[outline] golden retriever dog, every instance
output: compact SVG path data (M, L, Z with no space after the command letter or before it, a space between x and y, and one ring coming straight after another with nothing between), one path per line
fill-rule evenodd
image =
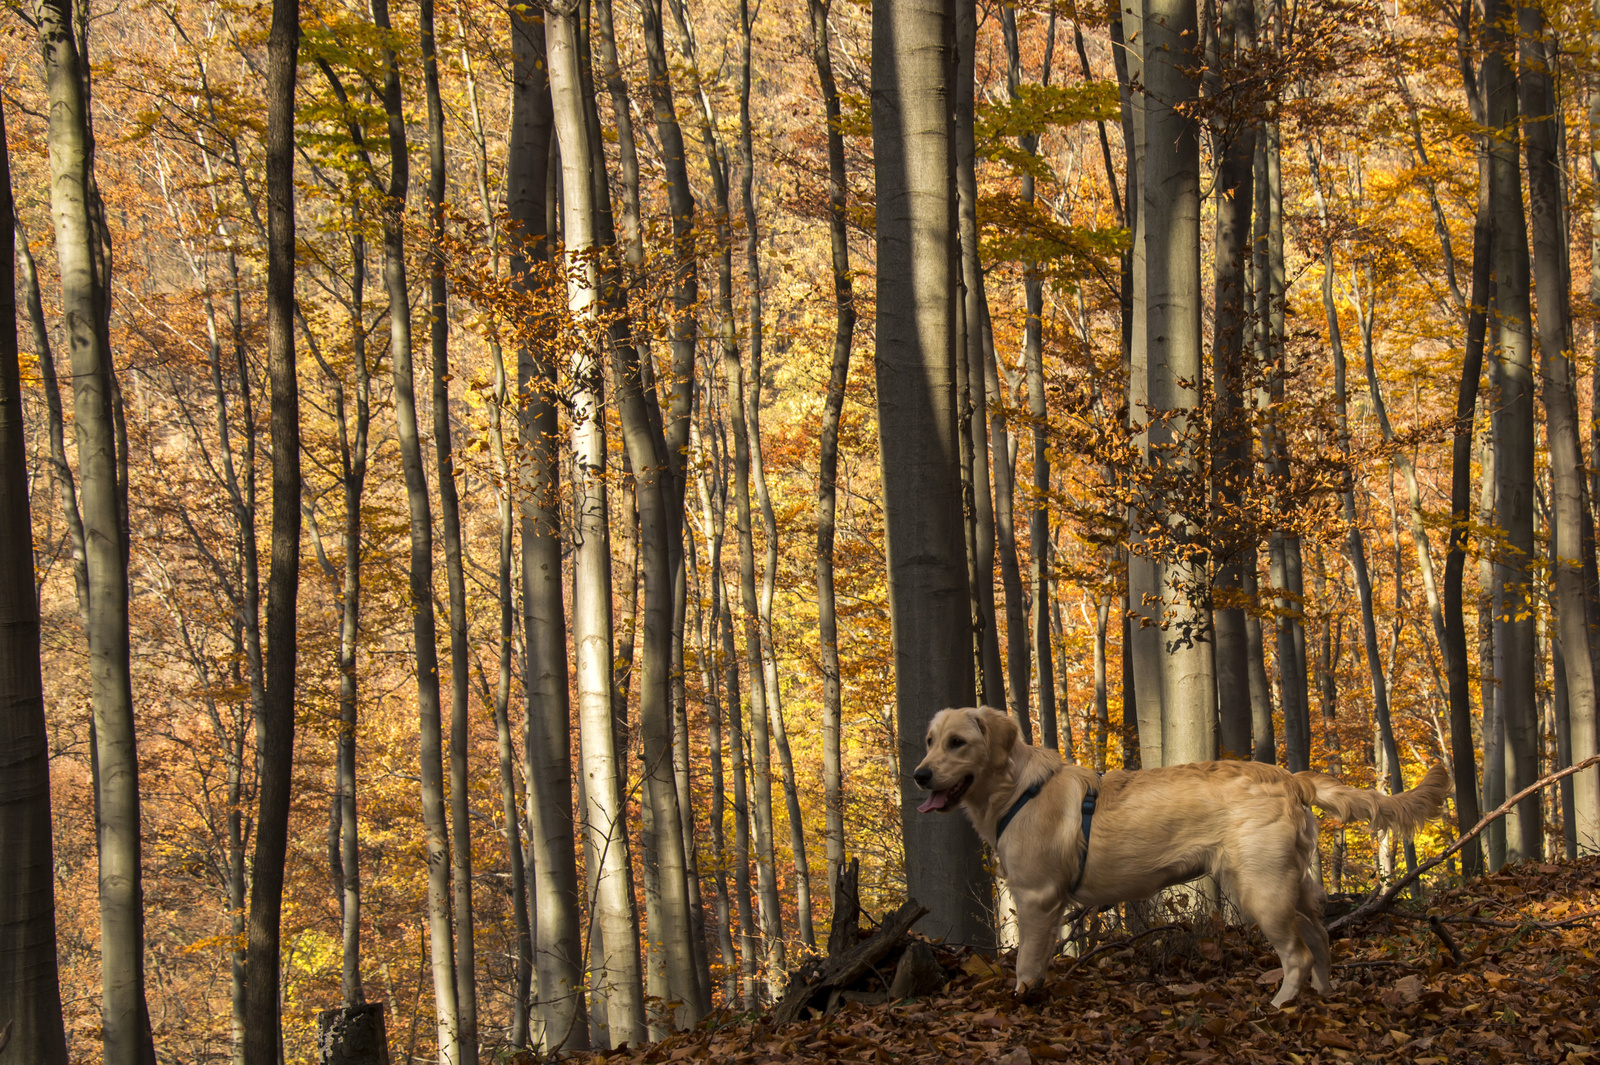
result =
M1207 875L1214 876L1248 920L1258 923L1281 959L1285 978L1272 1003L1279 1007L1295 998L1308 979L1320 993L1330 989L1329 939L1322 922L1323 890L1311 869L1318 830L1312 804L1342 819L1368 820L1375 829L1408 835L1437 813L1452 788L1443 765L1434 765L1417 787L1394 797L1348 787L1325 775L1248 761L1217 761L1101 775L1064 761L1056 752L1020 743L1018 725L1003 712L987 707L942 710L930 723L926 756L914 773L915 782L930 793L921 812L963 810L997 856L1016 908L1019 938L1016 991L1023 994L1044 976L1068 902L1089 908L1149 898L1162 889Z

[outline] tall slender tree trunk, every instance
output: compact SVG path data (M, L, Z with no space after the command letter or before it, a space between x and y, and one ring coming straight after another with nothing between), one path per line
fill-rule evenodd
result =
M1472 508L1472 444L1478 389L1482 372L1492 268L1493 222L1490 197L1491 178L1485 138L1478 138L1477 155L1479 174L1477 208L1474 229L1471 289L1465 316L1465 340L1462 372L1458 387L1452 451L1451 524L1444 571L1443 600L1446 664L1451 727L1451 748L1458 833L1465 834L1479 819L1479 791L1471 706L1469 667L1462 588ZM1473 119L1483 125L1485 109L1471 57L1469 22L1473 7L1467 1L1460 10L1459 44L1462 75ZM1461 851L1463 875L1471 877L1483 872L1483 850L1476 840Z
M515 767L515 752L509 716L515 610L512 574L514 535L512 474L505 445L504 416L512 397L506 370L501 328L497 323L487 337L493 368L493 400L488 411L490 450L497 482L498 526L496 585L500 608L496 651L498 667L495 690L484 692L484 701L490 704L496 730L499 775L513 923L516 936L515 977L508 1036L513 1047L524 1050L530 1041L529 1001L532 988L533 946ZM493 270L498 279L505 232L496 218L489 188L488 153L477 82L470 51L463 44L461 58L466 75L474 156L474 170L483 225L494 238Z
M1147 143L1163 145L1161 153L1147 153L1143 210L1146 263L1145 317L1150 408L1170 415L1149 430L1153 460L1174 485L1197 471L1199 442L1190 437L1198 427L1201 354L1199 131L1191 108L1198 94L1193 71L1198 24L1195 0L1151 0L1144 14L1144 52ZM1164 765L1215 758L1213 634L1209 616L1209 566L1193 515L1182 513L1175 490L1159 503L1165 538L1157 571L1164 624L1161 635L1162 751Z
M0 891L0 1016L6 1016L10 1054L18 1060L47 1065L65 1065L67 1059L56 947L54 877L49 758L40 654L40 612L34 580L33 538L15 306L14 233L8 226L0 237L0 726L0 747L8 768L0 787L0 853L7 855L4 891ZM0 216L14 217L4 115L0 106Z
M1584 497L1584 460L1579 432L1572 360L1573 344L1565 222L1567 207L1559 170L1553 77L1546 68L1544 41L1547 32L1542 8L1520 4L1518 13L1521 60L1520 91L1522 113L1526 116L1526 141L1543 400L1545 408L1553 509L1550 523L1552 570L1569 727L1577 724L1568 757L1583 758L1595 752L1595 685L1583 564L1583 526L1590 518ZM1600 805L1595 805L1592 782L1586 789L1584 808L1578 808L1579 785L1574 781L1572 826L1587 853L1600 848Z
M122 519L118 442L113 413L114 370L105 323L106 286L92 217L94 144L90 128L85 71L68 0L45 0L39 6L39 31L50 101L49 145L51 190L63 314L71 352L81 508L85 536L90 686L97 801L101 942L103 1055L107 1065L146 1065L155 1061L145 997L139 780L130 673L126 528Z
M1126 284L1128 300L1124 333L1127 356L1129 426L1145 466L1151 463L1149 424L1148 272L1147 267L1148 222L1144 205L1148 175L1147 129L1149 105L1145 86L1144 31L1147 4L1142 0L1128 0L1122 11L1122 37L1129 44L1118 52L1125 137L1131 140L1127 205L1132 238ZM1147 516L1137 507L1129 508L1130 546L1127 559L1129 629L1125 647L1125 678L1132 682L1141 766L1151 768L1163 765L1162 640L1157 563L1148 546Z
M347 1007L364 1003L361 973L361 879L356 777L357 730L359 718L359 681L356 658L359 641L362 586L363 522L362 505L368 461L368 433L370 422L370 373L367 361L365 307L366 238L357 227L351 241L350 344L356 379L354 432L349 428L342 380L334 379L335 405L340 443L340 476L343 494L345 558L340 595L340 633L338 654L340 722L336 754L336 778L340 844L339 877L341 911L341 997Z
M454 925L454 958L461 1065L476 1065L478 1054L477 1004L472 894L472 850L468 774L469 727L468 718L469 693L466 600L458 496L452 453L452 430L449 406L448 296L444 256L444 200L446 180L443 109L440 94L434 26L434 0L421 0L419 12L429 148L428 208L429 234L426 258L428 276L433 418L441 528L444 541L449 607L451 683L450 766L450 803L452 894Z
M409 594L417 677L422 811L428 874L427 909L438 1044L441 1063L458 1065L462 1055L451 909L451 858L444 790L442 721L433 594L433 542L432 509L422 457L416 409L410 300L406 274L404 213L409 184L409 156L397 58L391 46L384 46L384 105L388 120L391 166L383 229L385 246L383 273L389 303L390 349L397 437L405 480L410 529ZM388 0L372 0L373 23L385 34L391 33Z
M970 434L972 442L970 476L973 499L973 568L976 575L977 635L980 665L977 693L980 704L997 707L1007 706L1005 673L1001 659L994 596L994 571L996 544L996 512L991 490L990 459L991 411L986 380L985 346L993 343L987 315L984 276L978 250L975 120L975 89L976 5L974 0L957 0L955 29L957 58L955 134L965 349L957 355L965 359L971 406ZM843 203L843 159L841 138L839 171L840 211ZM830 138L836 135L837 117L830 117ZM1008 435L1003 418L995 429L1003 437ZM819 9L813 4L814 38ZM830 64L826 84L833 84ZM825 31L826 6L822 10ZM830 865L830 884L835 876Z
M519 428L525 460L519 474L522 591L524 612L527 812L534 883L532 892L539 1023L545 1051L588 1049L589 1039L580 915L586 904L578 884L575 847L566 615L562 571L563 532L559 467L559 393L551 321L535 314L521 324L518 351ZM518 14L510 19L514 68L511 134L507 162L508 212L511 222L511 275L530 302L543 295L543 266L553 239L550 161L553 145L553 114L547 75L544 22Z
M1214 540L1222 546L1223 556L1216 560L1214 622L1219 740L1223 755L1243 759L1251 750L1252 707L1246 615L1245 568L1254 569L1254 539L1242 526L1241 508L1252 476L1252 440L1246 412L1245 335L1249 318L1247 303L1256 133L1248 117L1236 129L1218 128L1223 147L1217 179L1212 361L1215 398L1213 424ZM1253 0L1223 0L1217 27L1217 72L1208 86L1215 93L1222 76L1235 72L1254 57L1256 20Z
M949 0L890 0L873 8L872 111L877 203L878 413L895 671L901 793L908 891L931 909L922 930L953 942L987 944L993 936L985 912L987 885L974 835L962 818L917 814L919 795L910 773L922 757L924 732L933 713L945 706L969 704L974 695L970 619L957 605L967 603L955 403L956 195L950 99L955 5Z
M570 436L575 480L574 602L572 612L586 805L586 827L598 864L591 874L602 949L602 971L594 975L607 1006L608 1036L614 1043L644 1039L646 1022L638 945L638 927L622 798L622 773L613 730L611 697L612 627L608 503L605 480L606 460L600 294L593 157L580 72L581 25L576 11L546 16L546 43L556 128L561 145L564 236L567 252L567 299L575 335L571 369L573 384Z
M778 566L778 526L766 478L760 424L763 343L762 288L759 254L759 223L754 190L754 153L750 104L753 52L752 43L753 17L747 0L740 0L742 43L740 101L741 191L746 227L747 294L751 392L747 399L750 446L751 474L764 529L765 559L758 606L761 631L762 672L772 737L778 753L795 871L796 913L801 940L807 947L816 945L811 909L809 866L795 776L794 762L787 736L772 619ZM773 992L781 996L781 986Z
M829 169L829 232L836 318L834 341L820 434L816 519L815 567L818 590L818 617L823 673L823 747L827 861L830 898L836 888L845 857L841 723L842 698L834 576L834 548L837 489L839 425L845 397L856 315L851 279L846 208L847 186L840 99L832 67L828 22L830 0L809 0L813 55L826 114ZM989 596L988 627L993 630L992 587ZM962 216L963 250L966 246L966 216ZM998 677L998 650L994 675ZM969 365L971 346L969 315ZM985 639L995 641L992 632Z
M1285 400L1285 305L1286 279L1281 162L1281 131L1278 119L1270 116L1262 125L1263 150L1257 180L1255 241L1256 245L1257 359L1269 382L1267 399L1272 410L1262 439L1266 470L1280 497L1280 507L1287 506L1288 476L1287 442L1275 414ZM1275 528L1269 539L1269 579L1274 592L1275 655L1278 668L1287 761L1292 772L1310 769L1309 710L1303 617L1303 591L1298 534L1289 528ZM1284 16L1280 0L1268 0L1258 10L1258 39L1261 49L1279 55L1285 46Z
M1519 122L1513 45L1500 23L1504 12L1500 0L1489 0L1484 11L1484 81L1488 97L1489 124L1496 132L1490 142L1491 206L1495 218L1494 297L1501 402L1496 406L1496 521L1504 538L1496 563L1496 652L1505 741L1505 787L1508 795L1532 783L1538 774L1538 725L1534 700L1536 611L1532 602L1534 446L1534 394L1527 230L1522 204L1520 169L1516 150ZM1535 795L1519 805L1515 817L1505 819L1506 861L1538 857L1543 851L1540 801Z

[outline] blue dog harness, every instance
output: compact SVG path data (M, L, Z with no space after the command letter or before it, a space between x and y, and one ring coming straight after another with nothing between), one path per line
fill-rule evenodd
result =
M1068 890L1069 895L1075 894L1081 883L1087 863L1087 852L1093 817L1096 807L1098 792L1097 788L1090 788L1081 805L1082 824L1081 829L1083 856L1075 878ZM1014 818L1026 804L1038 795L1044 785L1051 778L1046 778L1025 790L998 822L996 833L996 843Z

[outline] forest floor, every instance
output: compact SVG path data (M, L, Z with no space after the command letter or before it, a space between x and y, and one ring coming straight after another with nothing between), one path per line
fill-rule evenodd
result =
M950 978L939 994L880 1005L850 1002L831 1015L779 1027L763 1016L715 1014L699 1027L648 1045L589 1056L593 1064L718 1062L727 1065L790 1062L869 1062L883 1065L1191 1062L1403 1062L1426 1065L1536 1061L1600 1064L1600 859L1521 864L1476 881L1433 889L1425 900L1397 902L1392 912L1368 919L1333 941L1334 990L1324 997L1308 989L1284 1010L1269 1005L1280 975L1276 958L1257 932L1205 937L1184 926L1146 933L1135 942L1111 938L1084 958L1057 957L1039 1002L1014 1002L1009 958L998 963L966 951L937 953Z

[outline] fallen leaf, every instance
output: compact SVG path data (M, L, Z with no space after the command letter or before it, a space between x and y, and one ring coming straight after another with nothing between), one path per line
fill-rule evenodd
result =
M1264 985L1268 985L1276 983L1282 980L1284 973L1283 968L1279 967L1267 971L1263 973L1257 978L1256 983Z
M1356 1044L1347 1037L1337 1032L1330 1030L1321 1030L1316 1033L1317 1041L1325 1046L1339 1048L1352 1051L1357 1049Z

